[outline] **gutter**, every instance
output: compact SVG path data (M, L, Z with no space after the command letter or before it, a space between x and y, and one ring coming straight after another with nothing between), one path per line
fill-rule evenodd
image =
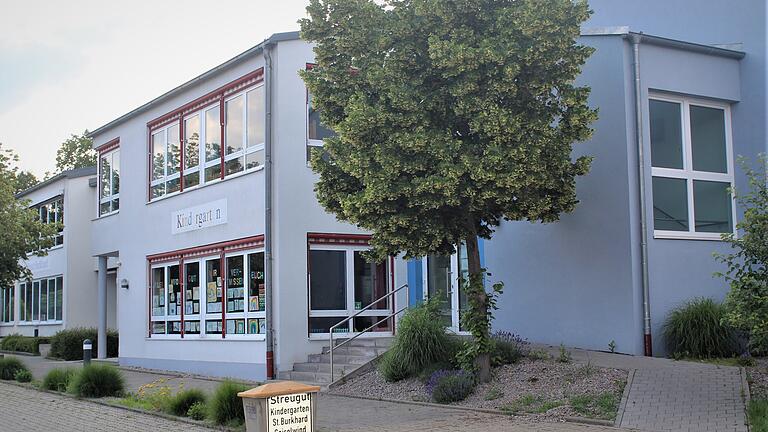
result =
M632 47L633 60L635 114L635 126L638 161L639 199L640 209L641 250L643 314L644 346L644 356L652 356L652 341L649 284L648 255L647 212L645 161L645 155L643 137L643 119L642 114L643 110L640 68L640 56L639 49L640 45L645 39L642 34L630 33L627 36Z
M273 283L272 272L273 264L272 251L273 247L272 240L273 236L272 221L272 182L273 178L272 161L272 137L273 77L273 63L272 54L275 42L269 41L264 45L265 73L265 167L265 240L264 244L265 258L265 293L266 345L266 369L267 379L275 379L274 363L273 298Z

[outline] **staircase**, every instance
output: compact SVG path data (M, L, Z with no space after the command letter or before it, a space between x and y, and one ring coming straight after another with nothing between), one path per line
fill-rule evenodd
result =
M392 338L377 337L368 339L360 338L354 340L343 346L334 349L334 379L336 380L369 370L372 366L372 361L387 351L392 342ZM278 378L282 380L290 380L328 386L330 382L330 363L329 346L323 346L321 354L312 354L308 356L308 361L304 363L295 363L292 371L279 371ZM335 344L343 342L343 339L335 340Z

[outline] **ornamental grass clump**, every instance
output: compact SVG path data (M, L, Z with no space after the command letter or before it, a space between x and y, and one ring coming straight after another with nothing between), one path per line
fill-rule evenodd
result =
M86 366L72 377L68 386L68 392L80 397L95 398L114 396L122 396L125 386L123 377L120 371L114 367L107 365L101 365L94 364Z
M21 370L27 370L27 368L22 361L17 358L13 357L8 357L4 358L0 358L0 380L14 380L17 372Z
M15 373L14 378L17 382L23 383L27 383L32 381L33 377L31 372L29 370L25 369L20 369Z
M706 298L695 298L670 312L663 326L663 333L667 350L671 354L676 358L690 357L696 358L731 357L738 354L739 346L736 330L725 322L726 310L724 306Z
M78 371L72 368L55 368L48 372L43 379L42 388L48 390L61 392L65 392L72 378Z
M204 404L206 399L205 393L198 389L189 389L180 391L174 396L172 397L168 403L168 412L171 414L182 417L187 416L191 407L196 404Z
M474 375L462 370L440 370L433 373L426 385L426 389L434 401L440 403L444 404L461 401L467 398L474 390L476 381Z
M242 424L245 418L243 404L240 398L237 394L244 391L248 390L248 386L227 380L221 383L217 388L212 397L209 405L210 417L216 424L223 425Z

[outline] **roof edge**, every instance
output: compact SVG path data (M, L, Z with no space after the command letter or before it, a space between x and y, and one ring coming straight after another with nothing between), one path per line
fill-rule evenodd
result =
M64 171L52 177L42 181L14 195L17 199L21 198L33 192L51 184L59 180L66 178L70 179L95 175L97 171L96 166L90 166Z
M150 109L159 103L168 99L178 94L192 86L211 77L216 74L232 67L262 52L263 48L279 42L300 39L300 35L299 31L289 32L275 33L260 43L217 66L168 91L144 104L113 120L101 126L90 132L87 136L91 138L101 134Z

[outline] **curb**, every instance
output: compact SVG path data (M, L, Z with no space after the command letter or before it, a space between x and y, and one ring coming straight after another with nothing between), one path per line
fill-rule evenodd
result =
M752 430L749 420L749 407L751 399L750 389L747 377L747 372L745 367L740 367L740 373L742 388L742 397L744 404L745 423L748 431Z
M214 377L192 374L185 374L172 371L165 371L153 369L146 369L127 366L113 365L118 369L130 372L143 373L183 379L194 379L212 382L222 382L228 380L243 384L258 386L264 384L263 382L244 380L235 378L219 377ZM97 362L97 359L92 361Z
M340 394L327 391L322 393L332 396L342 397L346 398L367 400L420 406L445 409L468 412L474 412L509 417L522 418L533 418L529 415L522 415L512 414L499 410L440 404L428 402L410 401L393 399L362 396L357 396ZM562 418L565 422L572 423L593 425L606 426L613 426L613 422L605 420L593 419L579 417L567 416Z
M0 354L5 354L22 356L33 357L40 357L40 354L35 354L26 352L10 351L4 350L0 350Z
M626 405L627 405L631 387L633 382L636 369L629 370L629 372L626 385L623 392L621 401L618 408L616 418L614 422L613 421L613 426L619 428L623 419L623 415L626 409Z

